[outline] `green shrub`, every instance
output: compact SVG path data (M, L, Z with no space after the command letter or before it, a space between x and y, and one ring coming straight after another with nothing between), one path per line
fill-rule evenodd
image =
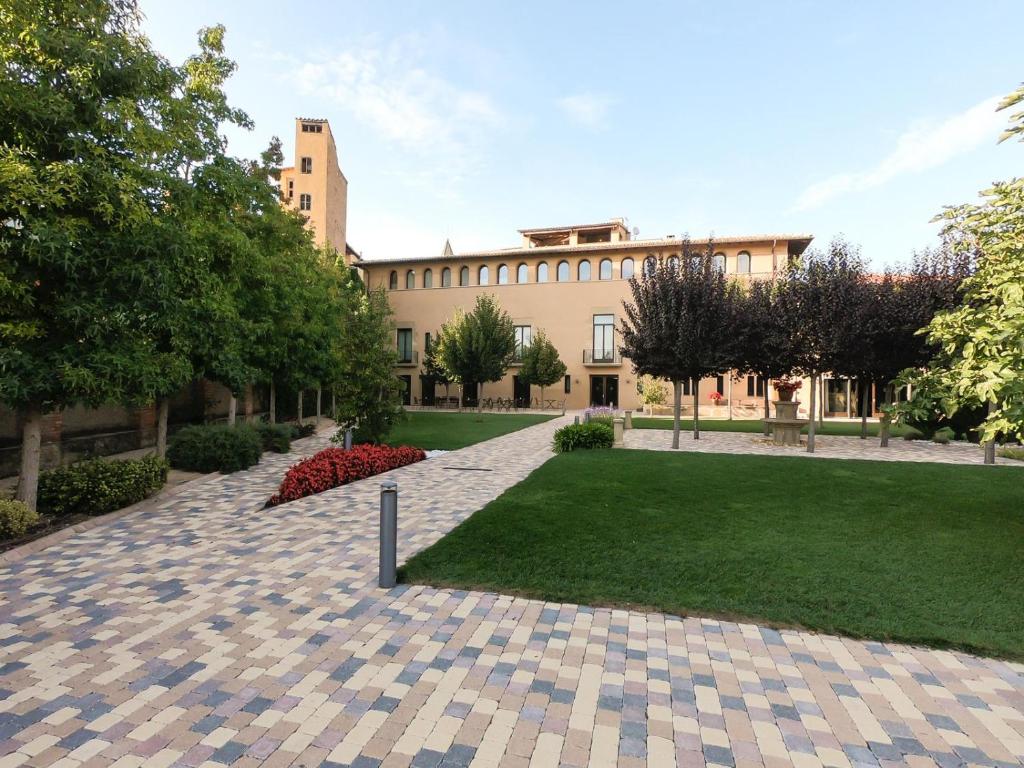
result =
M16 538L25 534L28 529L38 521L39 517L38 513L32 511L22 502L14 500L0 499L0 540Z
M614 440L613 428L605 424L592 422L590 423L574 424L563 427L557 430L554 435L554 449L556 453L562 453L580 449L611 448Z
M286 453L290 451L290 445L293 432L289 425L278 424L260 423L256 427L259 434L263 450L276 453Z
M956 437L953 429L949 427L944 427L935 432L932 438L932 442L939 444L947 444Z
M928 439L926 435L915 427L906 426L902 436L904 440L909 441Z
M294 423L287 425L291 434L291 439L298 439L312 436L316 430L316 426L313 424L302 424Z
M38 505L41 512L56 516L104 514L141 501L163 486L166 481L168 466L166 461L154 456L140 459L122 460L93 459L41 473L39 482Z
M199 472L219 472L228 473L245 469L257 463L262 452L262 443L259 431L248 425L227 426L223 425L187 426L175 434L168 447L167 455L172 467Z
M1007 445L998 449L998 455L1001 457L1020 461L1024 461L1024 446L1018 445Z

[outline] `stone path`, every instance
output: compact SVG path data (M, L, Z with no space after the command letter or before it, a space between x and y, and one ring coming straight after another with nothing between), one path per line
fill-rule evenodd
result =
M896 437L890 439L889 448L880 448L878 438L861 439L857 437L816 435L814 454L807 454L805 444L800 447L777 446L761 434L703 431L699 440L692 440L692 431L684 431L680 435L680 450L713 453L800 456L815 458L828 458L972 464L983 464L983 451L979 445L961 442L953 442L944 445L926 441L909 441ZM671 429L635 429L624 432L625 448L652 450L671 450ZM996 464L1024 467L1024 462L997 457Z
M268 457L255 469L194 484L152 510L87 531L0 570L0 768L11 766L495 766L898 765L1018 765L1024 756L1024 666L963 655L724 622L539 602L505 596L411 586L386 591L375 588L378 477L273 509L260 509L293 457ZM402 558L427 545L549 458L550 434L560 419L388 473L399 485Z

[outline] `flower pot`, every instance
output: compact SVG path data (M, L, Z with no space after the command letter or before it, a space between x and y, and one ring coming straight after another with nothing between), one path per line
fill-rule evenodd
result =
M790 390L783 390L777 392L779 400L785 402L789 402L793 400L794 395L794 391Z

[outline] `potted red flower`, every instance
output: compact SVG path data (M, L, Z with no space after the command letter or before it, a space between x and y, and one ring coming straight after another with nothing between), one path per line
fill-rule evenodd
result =
M783 378L773 381L773 385L778 395L779 400L785 402L793 401L794 393L802 387L802 380L798 379Z
M718 405L723 398L722 394L716 390L709 394L709 398L713 404Z

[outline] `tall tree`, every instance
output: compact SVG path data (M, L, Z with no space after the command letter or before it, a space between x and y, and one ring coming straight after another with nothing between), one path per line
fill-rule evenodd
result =
M521 380L530 385L535 385L541 387L541 402L542 408L544 401L544 391L546 387L551 386L562 380L567 371L567 367L561 360L557 349L551 342L543 330L538 330L531 342L523 351L522 362L519 375Z
M227 108L223 93L222 28L205 29L200 38L201 53L177 68L155 53L139 30L139 14L133 0L83 0L77 3L37 2L5 3L0 12L0 285L0 400L16 410L24 430L18 497L35 508L42 413L77 403L144 402L156 391L184 383L191 374L188 356L175 346L161 344L155 331L162 322L160 311L177 301L176 273L186 255L178 239L160 240L171 232L162 222L183 167L220 144L215 125L225 120L247 124L244 114Z
M424 374L432 380L435 384L439 383L445 386L445 395L446 401L449 397L450 384L452 383L450 376L441 363L438 351L440 334L436 331L431 335L429 343L425 345L423 362Z
M631 360L635 374L672 380L674 393L673 448L679 448L679 438L682 382L688 379L692 384L694 419L693 439L699 439L699 383L702 378L730 370L732 355L729 339L730 325L736 314L738 290L714 264L714 244L709 241L705 249L695 248L687 238L681 242L681 257L659 260L655 269L643 269L641 276L629 279L633 302L624 302L625 319L622 324L622 354Z
M858 249L839 238L832 240L825 252L810 250L789 266L779 287L779 304L780 318L792 336L794 353L793 369L811 378L810 411L811 418L808 431L807 452L814 452L817 415L817 397L822 375L845 365L844 359L849 353L845 346L856 334L857 314L864 276L864 266Z
M468 314L458 310L454 319L443 324L438 341L438 355L441 365L447 372L450 379L464 386L468 383L480 383L481 391L478 401L478 411L482 409L482 385L486 382L496 382L503 378L511 363L515 352L514 324L508 313L502 310L495 297L489 294L484 294L477 297L474 310Z

